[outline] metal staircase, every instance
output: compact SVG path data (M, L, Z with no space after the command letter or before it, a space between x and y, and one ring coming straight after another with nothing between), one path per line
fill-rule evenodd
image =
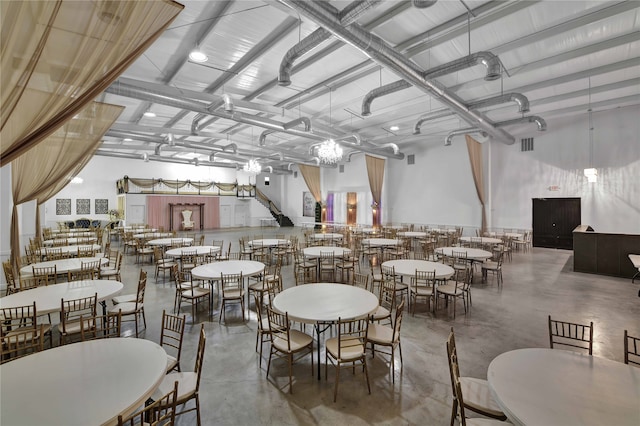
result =
M282 213L280 209L262 192L256 187L256 199L263 205L268 208L271 214L277 221L280 227L293 227L294 225L290 218Z

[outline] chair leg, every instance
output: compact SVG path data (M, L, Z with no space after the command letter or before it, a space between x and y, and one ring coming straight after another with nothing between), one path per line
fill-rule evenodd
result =
M336 375L334 389L334 404L337 400L337 396L339 380L340 370L340 364L337 360L336 369Z

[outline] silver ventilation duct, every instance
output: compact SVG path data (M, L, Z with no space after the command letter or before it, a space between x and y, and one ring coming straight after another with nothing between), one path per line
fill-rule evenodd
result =
M476 109L508 102L515 102L518 106L518 112L523 113L529 111L529 102L527 97L519 93L510 93L476 101L467 105L471 109ZM420 128L424 122L453 115L455 115L450 111L445 109L441 109L426 114L419 118L414 127L413 135L420 134ZM498 127L496 122L496 127Z
M424 73L424 77L428 79L436 78L445 75L480 64L484 65L486 68L485 81L492 81L500 78L502 69L500 61L498 57L492 53L487 51L481 51L436 67L432 68Z
M501 64L499 58L490 52L481 51L465 57L457 59L448 63L440 65L426 71L422 74L425 79L431 79L435 78L477 65L479 63L485 65L486 69L485 80L490 81L500 77ZM377 98L388 95L407 88L411 87L411 84L404 80L399 80L379 87L369 92L364 98L362 104L362 116L369 116L371 113L371 103Z
M361 114L364 116L371 116L371 104L374 99L394 93L407 88L411 87L411 84L404 80L399 80L385 85L384 85L372 90L366 94L362 102L362 110Z
M317 141L323 141L333 136L327 135L323 135L296 129L285 129L284 123L254 115L248 115L238 111L229 112L210 109L210 106L194 100L178 98L164 94L154 93L148 86L144 88L138 87L136 85L117 80L105 90L106 93L133 98L150 102L218 117L253 126L261 127L267 129ZM368 152L375 154L397 159L403 159L405 155L401 153L394 154L376 151L368 148ZM343 137L339 135L338 138Z
M296 60L316 47L326 40L331 37L331 33L320 27L291 48L287 52L283 58L280 65L278 77L278 85L283 86L289 86L291 83L291 71ZM361 0L353 2L346 6L340 14L340 18L342 25L347 25L354 21L359 15L382 1L380 0L371 0L367 1Z
M509 93L473 102L468 104L469 108L476 109L505 103L510 102L515 102L518 106L518 113L525 113L530 111L530 107L528 99L526 96L519 93Z
M526 116L528 117L523 117L505 121L494 123L498 127L502 127L515 124L526 123L536 123L537 127L538 127L538 131L546 131L547 127L546 122L542 117L536 116Z
M278 85L283 86L289 86L291 83L291 70L294 64L294 61L314 48L329 38L330 38L331 34L322 28L319 28L288 50L281 62L278 77Z
M337 16L337 9L327 2L309 2L302 0L278 0L279 2L292 8L326 29L345 42L357 48L366 54L379 64L388 68L402 78L425 92L433 95L467 122L482 129L497 140L507 144L512 144L516 141L513 136L501 129L497 129L487 117L476 111L469 111L463 101L456 95L435 81L423 78L423 71L413 62L394 49L379 37L369 32L355 22L343 28Z
M283 124L283 128L286 130L292 129L299 124L304 124L304 132L312 132L312 127L310 119L307 117L301 117L299 118ZM266 136L276 132L275 130L266 130L261 133L259 140L259 146L265 146L266 142Z
M194 119L192 120L191 131L192 135L197 135L199 130L201 129L200 123L202 119L208 117L208 114L200 113L195 115ZM214 102L210 104L207 109L210 110L214 110L225 104L225 100L219 100L221 101Z
M479 133L484 137L488 136L485 132L479 129L471 127L472 128L466 128L455 130L451 132L446 136L444 145L446 146L450 146L452 144L452 140L454 136L461 135Z
M455 114L451 111L446 109L441 110L433 111L422 116L419 119L414 126L413 135L417 135L421 133L421 127L424 122L453 115Z
M413 0L412 3L415 8L428 8L434 5L437 1L438 0Z

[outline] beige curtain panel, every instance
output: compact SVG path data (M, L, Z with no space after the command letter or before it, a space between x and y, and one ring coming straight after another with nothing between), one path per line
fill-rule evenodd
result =
M380 205L381 200L383 180L384 176L384 172L385 160L380 158L365 155L366 165L368 174L368 178L373 199L376 205Z
M298 164L298 167L303 177L308 188L316 201L316 202L321 203L322 201L321 184L320 175L320 169L318 166L314 166L302 164Z
M483 235L486 230L486 220L485 197L484 187L483 168L482 148L481 144L469 135L465 135L471 168L475 186L482 209L481 230L481 235Z
M13 207L11 231L11 252L15 259L20 255L19 232L17 205L32 200L38 200L38 204L42 204L66 186L75 175L85 166L101 143L101 139L123 111L124 107L115 105L92 102L83 109L72 119L58 129L41 143L17 158L11 163Z
M0 155L0 166L10 163L48 137L91 102L155 41L183 8L179 3L167 0L145 1L112 1L106 0L78 1L30 0L26 1L0 1L1 32L0 47Z
M145 189L151 188L163 181L162 180L154 179L146 179L128 178L127 180L131 182L133 184L141 188L147 188ZM127 191L125 192L128 192L128 184L127 187Z

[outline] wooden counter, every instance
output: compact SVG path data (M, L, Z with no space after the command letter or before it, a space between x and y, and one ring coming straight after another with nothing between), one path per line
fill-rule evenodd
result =
M573 233L574 271L630 278L637 272L629 258L628 254L640 254L640 235L634 234L600 233L585 225L581 225L574 229Z

